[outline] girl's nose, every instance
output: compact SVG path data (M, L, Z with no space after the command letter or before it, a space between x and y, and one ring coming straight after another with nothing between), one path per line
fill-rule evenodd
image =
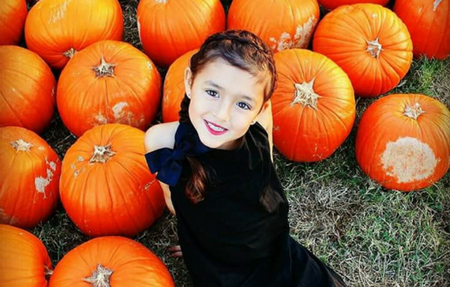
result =
M225 122L229 121L230 117L230 105L229 103L221 102L219 102L214 111L214 114L216 118L220 120Z

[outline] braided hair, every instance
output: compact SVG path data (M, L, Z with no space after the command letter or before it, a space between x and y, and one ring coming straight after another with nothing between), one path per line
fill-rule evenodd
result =
M267 73L271 80L264 91L264 102L270 99L276 86L277 76L272 51L259 37L252 33L244 30L229 30L210 35L205 41L198 52L191 57L190 64L190 69L192 73L192 80L194 80L197 73L199 72L210 62L220 58L226 61L231 65L247 72L254 76L260 75L260 73ZM188 198L194 203L196 203L204 199L206 183L210 181L209 176L198 160L194 157L187 157L189 163L192 171L192 177L188 180L185 191ZM185 95L181 104L181 109L179 113L180 122L190 123L189 110L190 99Z

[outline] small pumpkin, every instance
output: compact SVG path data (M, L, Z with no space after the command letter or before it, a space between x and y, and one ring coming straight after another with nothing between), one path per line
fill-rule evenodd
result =
M356 158L363 172L386 188L404 191L417 190L428 187L443 177L450 167L450 112L447 107L436 99L420 94L391 94L378 100L369 106L363 115L358 127L356 141Z
M3 100L0 103L0 126L20 126L31 130L37 133L42 133L50 123L53 117L55 108L55 100L56 80L51 70L45 62L35 53L19 46L0 46L0 93Z
M2 4L0 6L0 45L17 45L20 41L22 37L24 29L25 22L28 12L27 6L25 0L2 0Z
M56 266L49 283L49 287L83 287L87 286L100 287L129 286L138 287L168 287L175 286L171 275L162 261L151 251L141 244L131 239L117 236L107 236L93 239L92 239L74 248L65 255Z
M30 228L35 226L40 222L45 221L53 212L56 207L59 197L59 181L61 169L61 163L57 154L45 141L32 131L19 127L1 127L0 132L0 222L13 225L24 228Z
M378 4L383 6L387 6L385 5L391 0L318 0L319 4L323 6L323 7L327 9L332 10L340 6L347 5L349 5L359 3L369 3Z
M58 81L57 98L57 107L62 120L66 127L74 134L79 137L87 130L97 125L109 123L120 123L129 125L143 130L147 128L154 119L158 111L161 98L161 77L155 65L145 54L130 44L124 42L108 40L104 40L93 44L76 54L63 70Z
M308 50L296 49L290 49L278 53L274 56L278 77L277 87L272 97L273 127L273 138L275 147L289 160L307 162L320 161L330 156L346 139L352 129L355 117L355 105L354 92L350 80L343 70L328 58L320 54Z
M234 0L231 4L228 14L227 23L228 29L241 29L251 31L265 41L274 52L278 52L286 49L295 48L307 48L311 40L315 28L319 20L320 12L318 4L316 0L305 0L301 1L293 0L282 1L264 0L257 1L251 0Z
M122 40L123 32L123 21L122 10L119 1L115 0L79 0L75 1L59 0L41 0L34 5L29 12L25 25L25 39L28 48L42 57L51 67L59 70L63 68L69 60L75 53L98 41L107 39L112 40Z
M393 10L402 20L407 26L412 38L414 56L417 57L424 55L429 58L446 59L450 54L450 30L448 26L450 22L450 1L446 0L396 0Z
M374 4L354 4L339 7L326 15L319 24L313 37L313 50L328 57L338 64L348 75L354 88L356 95L363 97L374 97L387 92L396 87L409 70L412 62L412 42L407 28L399 18L390 9Z
M144 155L144 132L131 126L119 124L106 124L92 128L82 135L67 151L63 160L60 187L60 194L62 203L69 217L82 232L93 237L111 235L123 235L132 237L150 226L161 216L165 206L164 196L160 186L154 175L149 172Z
M195 49L186 53L175 61L169 68L166 74L164 82L163 98L162 103L162 118L164 122L179 121L179 116L180 106L185 94L184 79L184 75L186 68L190 66L190 60L193 54L195 54L199 49Z
M200 0L196 1L188 0L179 0L175 1L163 0L140 0L137 10L137 19L140 39L146 54L159 66L168 67L178 58L188 51L199 48L207 37L212 34L225 30L226 21L225 12L220 0Z
M27 231L10 225L0 224L0 286L5 287L40 287L49 285L47 278L52 273L52 264L46 248L42 242L35 236Z

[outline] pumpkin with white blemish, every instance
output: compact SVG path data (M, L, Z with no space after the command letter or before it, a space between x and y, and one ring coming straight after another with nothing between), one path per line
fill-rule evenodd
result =
M0 133L0 223L10 224L16 226L24 228L30 228L35 226L40 222L45 221L53 212L56 207L59 197L58 191L61 168L61 163L57 154L47 143L35 133L22 127L1 127Z
M412 191L428 187L443 177L450 167L450 112L446 106L434 98L419 94L392 94L378 100L369 106L363 115L358 127L356 141L356 158L362 170L371 178L387 188L403 191Z
M159 108L161 95L161 77L156 67L150 59L142 52L128 43L117 41L105 40L93 44L76 54L63 70L58 81L57 96L57 107L64 125L74 134L79 137L86 131L95 126L110 123L119 123L129 125L143 130L147 129L156 116Z
M2 0L0 7L0 45L17 45L21 39L23 34L25 22L28 12L26 2L25 0Z
M136 287L173 287L175 286L170 272L160 258L142 244L131 239L117 236L107 236L93 239L92 239L76 247L67 253L57 264L49 282L49 287L119 287L123 286Z
M58 69L62 69L73 55L91 44L103 40L122 40L123 32L123 20L122 9L118 0L40 0L30 10L27 17L25 25L25 38L27 47L39 55L53 68Z
M320 161L332 155L348 136L353 126L356 111L354 93L350 80L343 70L328 58L318 53L301 49L290 49L275 54L274 58L278 75L278 82L272 98L273 128L273 138L275 147L289 160L307 162Z
M63 160L60 187L60 194L62 203L69 217L82 232L92 237L110 235L123 235L132 237L150 226L161 216L165 206L163 193L158 182L147 166L144 155L144 132L131 126L119 124L106 124L95 127L83 134L68 150Z
M250 31L257 35L268 44L269 47L275 52L293 48L307 48L311 40L315 28L319 20L320 14L319 6L316 0L305 0L301 1L295 0L276 1L270 0L263 0L259 1L249 0L234 0L231 5L228 13L227 24L227 29L241 29Z

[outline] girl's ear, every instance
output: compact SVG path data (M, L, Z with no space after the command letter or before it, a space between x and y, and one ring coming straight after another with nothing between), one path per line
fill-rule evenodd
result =
M188 66L185 70L184 77L184 81L185 91L188 98L190 98L191 93L192 79L192 73L189 67Z

